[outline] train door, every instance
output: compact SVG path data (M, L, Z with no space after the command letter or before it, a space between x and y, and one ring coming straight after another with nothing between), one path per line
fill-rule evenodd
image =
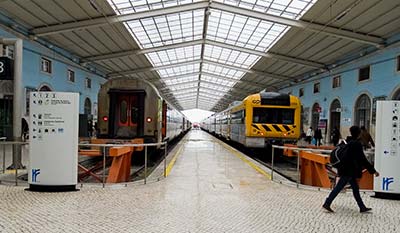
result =
M338 99L336 99L331 103L330 112L330 129L331 133L332 131L336 126L340 133L340 128L341 110L341 105Z
M114 93L110 97L110 123L109 121L110 130L113 134L112 137L123 138L130 138L141 137L143 136L144 126L143 117L144 119L144 92L124 92Z
M166 136L167 126L167 104L164 100L163 102L162 107L162 138L163 140Z
M4 137L11 138L12 136L12 121L13 115L12 117L13 111L13 101L12 96L4 96L4 98L0 100L0 137Z

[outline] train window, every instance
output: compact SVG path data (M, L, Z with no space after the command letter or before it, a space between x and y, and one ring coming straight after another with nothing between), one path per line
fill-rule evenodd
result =
M245 122L244 121L244 114L245 116L244 110L240 110L240 111L232 113L231 118L231 123L236 124Z
M299 90L299 97L300 97L304 96L304 90L305 89L301 88Z
M253 123L258 123L277 124L294 124L294 109L271 108L270 108L253 108Z
M316 83L314 83L313 93L319 93L320 91L320 83L318 82Z
M370 67L369 65L365 67L359 69L359 74L358 81L362 81L370 79Z
M139 113L138 115L139 109L137 107L131 106L131 121L133 124L137 124L138 123L138 119Z
M121 100L120 107L120 113L119 111L120 117L120 122L122 123L126 123L127 121L127 103L124 99L122 102Z
M335 76L334 78L333 76L332 83L332 88L337 88L341 86L341 76Z

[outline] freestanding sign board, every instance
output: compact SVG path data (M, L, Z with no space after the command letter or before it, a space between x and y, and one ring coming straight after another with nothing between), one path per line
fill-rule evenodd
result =
M30 151L30 161L28 173L29 189L33 191L69 191L76 190L77 178L78 154L78 131L79 109L79 93L53 92L30 92L30 130L29 128L30 141L29 147Z
M378 101L377 104L376 120L375 159L375 169L380 172L380 176L374 178L374 189L377 197L400 198L400 171L399 167L400 163L400 101Z

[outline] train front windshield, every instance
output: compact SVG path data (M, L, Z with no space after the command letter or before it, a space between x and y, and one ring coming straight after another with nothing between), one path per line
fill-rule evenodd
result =
M275 124L294 124L295 109L273 108L253 108L253 123Z

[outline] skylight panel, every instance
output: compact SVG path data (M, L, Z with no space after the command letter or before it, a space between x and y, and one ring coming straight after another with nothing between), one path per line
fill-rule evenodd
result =
M285 17L293 19L298 19L313 5L314 5L317 0L215 0L215 1L224 3L230 5L237 6L243 8L271 14Z
M203 51L201 45L183 47L153 52L145 54L160 76L161 80L176 98L193 98L193 102L200 105L211 100L219 101L245 74L242 69L250 69L262 57L250 53L206 44ZM221 10L212 9L208 21L206 39L262 52L267 52L290 28L288 26L228 12ZM140 48L152 48L196 40L203 39L204 9L181 12L136 20L123 23L136 41ZM213 0L225 4L292 19L298 19L318 0ZM164 8L197 2L203 0L107 0L118 15ZM200 62L193 64L186 64L192 61L200 61L202 53L205 56L200 70ZM160 66L170 66L170 68L159 69ZM200 90L197 89L200 77Z
M237 80L241 78L245 73L246 72L235 70L237 69L230 69L212 64L205 63L204 65L203 63L203 71L209 74L212 74L220 76L227 77Z
M166 85L175 85L183 82L187 82L194 81L198 80L198 75L196 76L180 77L181 78L171 79L162 79Z
M238 80L227 81L229 80L223 79L221 78L223 77L217 78L219 77L213 77L206 75L203 74L200 79L209 82L211 82L222 85L223 86L230 87L234 86L237 81Z
M177 85L171 86L169 87L172 92L178 91L179 90L192 88L197 87L197 82L195 83L187 84Z
M199 2L201 0L178 0L180 1L174 0L108 0L109 3L116 13L121 14L123 14L128 10L135 12L139 12L153 9L157 9L161 8L187 4L195 2Z
M157 66L173 64L188 61L197 60L195 59L200 59L201 45L198 45L194 46L189 46L180 48L158 51L159 52L147 53L146 55L153 64L153 65Z
M226 92L230 89L229 87L225 87L221 85L209 83L200 82L200 88L203 87L207 88L221 92Z
M193 40L202 38L202 34L204 14L204 10L199 10L182 12L154 17L152 17L126 22L125 25L129 30L141 48L149 48Z
M183 65L165 69L159 69L158 72L163 79L164 77L166 78L181 75L189 74L197 72L199 72L199 68L200 64L198 62L197 64Z

